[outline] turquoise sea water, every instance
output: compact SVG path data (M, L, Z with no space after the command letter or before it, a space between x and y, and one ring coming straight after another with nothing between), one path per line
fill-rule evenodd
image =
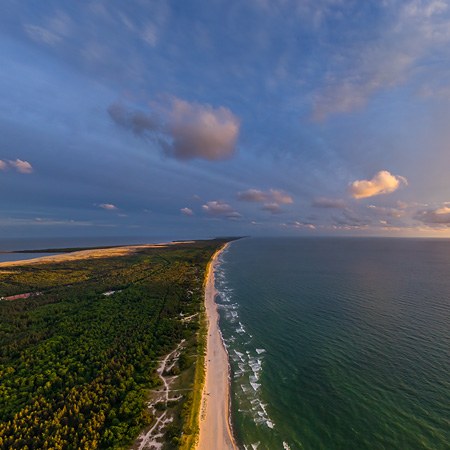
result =
M228 349L232 371L232 420L235 434L243 449L290 449L403 449L450 449L450 240L376 239L246 239L234 242L222 256L216 275L221 329Z

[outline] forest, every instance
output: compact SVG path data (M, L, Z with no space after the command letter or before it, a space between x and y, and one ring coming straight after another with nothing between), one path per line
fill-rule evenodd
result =
M115 449L130 448L139 433L155 421L154 414L146 405L150 391L162 384L156 370L159 360L177 347L181 341L186 342L176 367L172 369L186 374L181 378L187 391L179 400L163 406L173 408L173 420L165 436L165 449L178 448L183 434L195 432L188 426L195 374L196 356L199 352L199 326L203 304L203 285L206 266L212 255L226 241L217 239L145 249L126 256L8 267L0 268L0 298L25 293L36 293L25 299L0 301L0 449ZM188 321L181 319L188 316L195 319Z

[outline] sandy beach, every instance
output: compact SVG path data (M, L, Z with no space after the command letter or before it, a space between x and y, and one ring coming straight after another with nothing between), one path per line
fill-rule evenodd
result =
M233 438L229 421L229 370L228 357L221 336L218 323L218 314L215 299L216 292L214 280L214 268L217 263L217 257L223 249L215 254L209 265L205 290L205 302L208 325L207 350L205 360L206 376L202 399L199 437L197 450L236 450L237 448Z

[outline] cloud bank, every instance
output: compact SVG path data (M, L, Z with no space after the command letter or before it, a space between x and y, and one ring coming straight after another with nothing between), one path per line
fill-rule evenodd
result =
M252 202L271 203L271 202L281 204L293 204L293 198L288 194L280 190L271 189L267 191L263 191L255 189L249 189L245 191L238 192L237 196L239 200L244 201Z
M352 197L356 199L366 198L376 196L378 195L391 193L397 190L401 184L408 185L406 178L399 176L394 176L389 172L385 170L379 172L370 180L357 180L350 184L349 190Z
M239 119L228 109L224 107L214 108L207 104L191 103L174 97L168 105L156 105L160 111L159 115L136 110L129 110L124 106L117 103L110 105L107 111L114 123L133 132L134 134L155 139L167 155L180 160L201 159L212 161L227 159L233 156L235 152L240 129Z
M450 207L445 205L445 206L434 209L424 210L418 212L415 217L416 219L421 221L426 224L431 225L445 225L450 226Z

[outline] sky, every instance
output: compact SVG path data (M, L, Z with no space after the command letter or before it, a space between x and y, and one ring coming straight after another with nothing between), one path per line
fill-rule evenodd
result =
M170 236L175 239L211 237L221 235L287 236L417 236L450 237L450 0L211 0L161 1L157 0L59 1L3 0L0 5L0 237L67 236Z

